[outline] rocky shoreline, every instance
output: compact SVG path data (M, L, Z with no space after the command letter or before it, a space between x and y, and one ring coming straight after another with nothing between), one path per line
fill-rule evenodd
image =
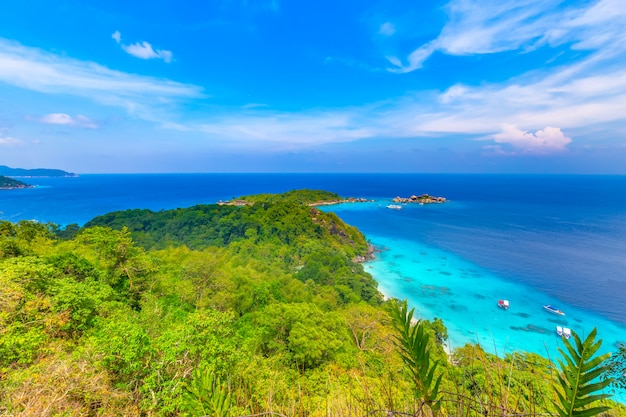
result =
M393 202L400 203L414 203L425 204L440 203L444 203L448 201L445 197L439 197L431 196L428 194L423 194L419 196L413 195L409 197L400 197L398 196L393 199Z
M443 197L432 196L428 194L424 194L420 195L412 195L409 197L402 197L398 196L392 199L393 202L398 203L417 203L421 204L444 203L448 201L447 198ZM345 203L361 203L372 202L376 201L364 198L349 197L344 199L320 201L309 203L308 206L327 206ZM218 205L222 205L245 206L254 204L254 202L242 199L233 199L235 200L223 201L221 200L217 202Z
M376 248L370 243L368 243L368 247L367 251L365 255L358 255L353 258L352 261L356 263L366 263L366 262L374 260L376 258L375 253L377 252L381 252L381 250Z
M373 200L369 200L364 198L358 198L351 197L340 200L322 201L311 203L310 202L309 206L319 206L332 205L344 203L356 203L373 202Z
M308 203L308 205L313 207L318 206L323 206L334 205L344 203L357 203L372 202L375 200L370 200L363 198L358 198L350 197L345 199L337 200L319 201L311 203ZM233 199L235 200L223 201L221 200L216 203L219 205L226 205L241 206L252 205L256 202L240 199Z

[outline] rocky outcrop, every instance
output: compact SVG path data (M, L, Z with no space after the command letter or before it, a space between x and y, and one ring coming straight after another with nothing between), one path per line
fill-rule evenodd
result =
M393 202L402 203L420 203L424 204L439 203L443 203L449 201L444 197L439 197L431 196L428 194L423 194L419 196L413 195L407 198L398 196L393 199Z
M368 243L368 247L367 251L365 255L358 255L353 258L352 261L356 263L364 263L369 261L375 259L375 252L377 251L375 247L372 245Z
M369 202L374 201L363 198L359 198L349 197L349 198L334 200L319 201L307 204L310 206L319 206L332 205L344 203L356 203ZM241 206L252 205L256 202L242 199L232 199L234 200L224 201L221 200L216 203L219 205L228 205Z
M308 205L312 206L333 205L337 204L346 203L357 203L370 202L374 200L368 200L364 198L358 198L350 197L343 199L339 200L323 201L315 202Z

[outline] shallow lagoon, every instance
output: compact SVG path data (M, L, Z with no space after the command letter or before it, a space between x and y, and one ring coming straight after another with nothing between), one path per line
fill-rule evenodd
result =
M379 284L380 291L388 297L408 300L409 306L415 308L417 317L428 319L442 318L449 332L448 348L452 350L467 343L477 343L487 351L502 357L515 351L533 352L553 359L561 357L557 349L563 345L561 337L556 334L556 326L568 327L584 338L595 326L598 330L598 335L603 341L601 352L611 352L626 341L626 326L595 313L578 307L526 285L504 277L453 253L421 241L419 234L411 234L410 229L415 226L408 218L422 215L424 210L440 210L441 206L426 207L417 205L405 205L402 210L390 210L385 207L391 201L379 200L372 203L358 205L344 204L331 208L341 217L352 221L354 225L365 230L370 243L376 247L375 259L365 264L366 270L372 274ZM377 219L375 228L379 233L369 229L368 225L360 222L365 213ZM565 312L566 316L560 316L542 309L545 304L555 305ZM499 308L496 302L500 299L508 299L511 307L507 310ZM626 402L626 393L618 392L614 398L619 401Z
M419 316L430 319L437 317L443 319L448 329L450 338L449 342L452 349L468 343L479 343L485 350L502 356L515 350L522 350L555 357L561 339L556 333L556 326L569 327L580 335L586 335L596 326L603 341L603 351L612 351L626 336L626 327L593 313L576 307L523 284L508 280L452 253L416 240L389 236L391 232L386 236L366 232L369 241L378 249L375 260L366 264L366 270L376 278L380 289L386 296L409 300ZM340 216L350 218L349 212L367 210L379 219L388 216L401 216L385 208L384 201L359 206L347 204L332 209ZM556 305L567 314L565 318L543 310L544 304ZM417 216L424 206L404 206L403 215L412 210ZM497 299L507 299L511 302L508 310L499 309ZM437 206L425 209L437 210Z

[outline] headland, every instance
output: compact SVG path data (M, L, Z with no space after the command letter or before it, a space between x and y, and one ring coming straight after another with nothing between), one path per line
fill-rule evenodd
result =
M16 189L33 188L33 186L25 183L21 181L10 178L3 176L0 175L0 190Z
M35 169L13 168L4 165L0 165L0 176L19 177L23 178L44 177L74 177L78 176L77 174L58 169L37 168Z

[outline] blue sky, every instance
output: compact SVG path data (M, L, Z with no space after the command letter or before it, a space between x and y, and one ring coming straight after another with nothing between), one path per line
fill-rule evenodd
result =
M345 1L226 0L130 2L126 1L10 0L0 3L0 165L29 168L48 167L83 173L122 172L369 172L580 173L626 174L626 8L623 0L564 1L549 0Z

